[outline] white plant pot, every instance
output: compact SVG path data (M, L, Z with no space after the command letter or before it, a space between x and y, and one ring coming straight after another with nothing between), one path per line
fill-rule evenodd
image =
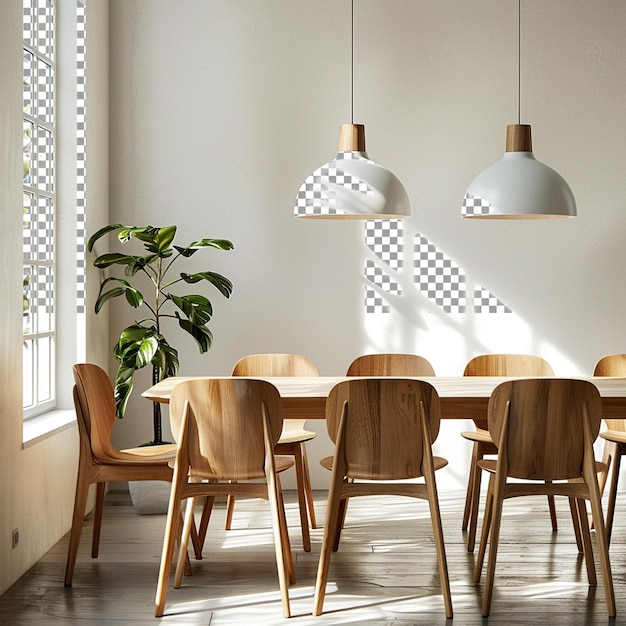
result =
M133 504L138 514L144 515L167 514L171 487L171 482L154 480L147 480L145 481L129 481L129 490Z

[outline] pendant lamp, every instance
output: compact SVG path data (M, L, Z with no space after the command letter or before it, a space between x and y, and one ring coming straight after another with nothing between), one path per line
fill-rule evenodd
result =
M521 1L518 0L518 124L507 125L506 144L506 151L502 159L479 174L469 186L464 198L461 213L463 217L490 219L515 219L573 217L577 215L575 200L570 187L561 175L551 168L535 159L532 149L531 126L520 123L521 65Z
M351 2L351 24L352 28L351 43L351 123L340 125L339 147L336 157L316 170L304 180L298 191L294 205L294 216L306 218L371 220L376 219L402 219L410 216L410 205L408 195L401 182L393 173L369 159L365 146L365 126L353 123L354 92L354 0Z

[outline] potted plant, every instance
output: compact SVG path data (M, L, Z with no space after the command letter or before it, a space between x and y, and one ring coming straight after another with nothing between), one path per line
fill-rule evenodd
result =
M176 275L170 272L176 265L205 248L229 250L234 246L229 240L204 238L182 247L174 245L177 226L154 227L150 226L139 227L111 224L99 230L90 237L87 247L89 252L101 237L116 231L119 242L125 245L135 239L143 244L143 254L112 252L97 256L93 265L103 271L116 266L124 269L124 277L108 275L102 280L95 308L97 314L108 300L123 296L130 306L141 311L141 317L122 330L113 351L118 367L114 385L117 417L122 418L132 391L135 371L151 365L153 385L166 377L176 375L179 364L178 351L166 337L163 322L168 319L175 320L179 328L193 337L201 354L211 347L212 334L207 325L213 314L212 304L206 296L198 294L176 294L172 289L204 282L211 283L226 299L231 295L233 286L231 281L223 275L208 270L191 273L180 272ZM144 445L158 445L163 443L160 404L155 402L153 406L153 440ZM148 290L141 290L129 281L140 274L148 279Z

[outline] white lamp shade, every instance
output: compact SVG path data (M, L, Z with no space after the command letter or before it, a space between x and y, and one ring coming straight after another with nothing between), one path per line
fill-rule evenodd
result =
M551 168L536 160L532 152L506 152L500 161L489 167L477 176L468 188L463 201L462 216L469 218L536 218L573 217L577 215L575 200L571 189L563 177Z
M335 158L312 173L301 186L297 194L294 206L294 215L300 217L330 219L402 219L410 216L410 204L407 192L397 177L388 170L369 159L364 151L353 151L349 152L339 152Z

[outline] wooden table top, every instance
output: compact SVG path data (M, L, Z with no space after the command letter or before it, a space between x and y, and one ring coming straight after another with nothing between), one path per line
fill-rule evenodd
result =
M489 398L494 388L502 382L521 377L419 377L420 380L426 380L434 386L441 398L441 419L468 419L485 420ZM320 376L316 377L254 377L269 381L276 386L283 399L285 417L300 419L324 419L326 399L332 387L339 382L350 378L343 376L337 377ZM615 419L626 418L626 377L584 377L574 376L573 378L590 381L597 387L602 398L604 419ZM170 377L151 387L142 393L142 397L153 401L167 403L174 385L184 380L208 377L195 376L191 377Z

